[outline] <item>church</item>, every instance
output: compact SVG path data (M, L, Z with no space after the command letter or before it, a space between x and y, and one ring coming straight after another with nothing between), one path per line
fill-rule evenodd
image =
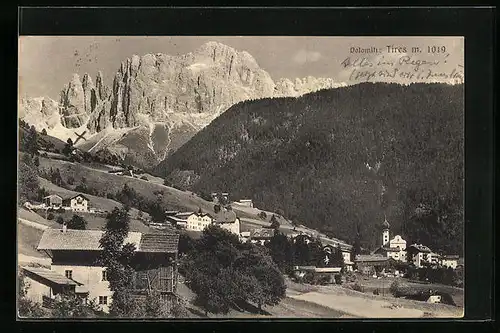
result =
M399 235L395 235L391 240L390 238L390 224L385 217L382 227L382 245L372 253L375 254L379 254L385 257L395 259L393 260L405 262L407 261L406 241Z

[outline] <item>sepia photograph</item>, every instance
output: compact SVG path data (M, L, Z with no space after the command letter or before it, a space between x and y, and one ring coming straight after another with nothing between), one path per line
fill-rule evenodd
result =
M338 319L405 318L462 318L464 314L465 247L464 242L464 38L460 36L348 36L21 36L18 43L17 320L50 319L221 319L328 318Z

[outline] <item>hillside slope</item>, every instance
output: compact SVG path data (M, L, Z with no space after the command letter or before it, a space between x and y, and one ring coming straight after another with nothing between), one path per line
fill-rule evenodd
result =
M387 215L393 233L400 232L410 241L426 243L437 251L454 252L459 253L462 249L463 227L463 128L464 122L463 85L425 84L402 85L377 83L366 83L353 86L321 91L296 98L277 98L242 102L232 107L200 132L165 161L156 166L156 173L197 192L229 191L234 199L252 197L257 207L272 211L282 209L287 217L351 241L355 239L358 228L365 246L373 247L380 242L380 232L377 228ZM182 174L190 177L182 180Z

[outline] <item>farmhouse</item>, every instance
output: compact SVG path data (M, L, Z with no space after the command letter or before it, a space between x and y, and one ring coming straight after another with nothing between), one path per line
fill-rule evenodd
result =
M335 276L340 275L341 267L327 267L305 266L294 266L293 270L294 272L294 276L299 279L304 279L308 274L311 278L311 282L314 284L321 280L328 284L331 283L335 283Z
M81 212L88 212L89 200L87 197L81 194L79 194L72 197L65 199L62 201L62 205L67 209L74 211Z
M386 257L379 254L372 254L370 255L360 255L356 256L355 261L358 270L364 274L372 275L377 274L381 272L385 269L389 269L393 268L397 261L390 257Z
M408 249L408 255L411 259L411 261L415 266L420 268L426 265L432 264L435 261L437 261L437 255L433 254L431 250L428 247L421 244L412 244Z
M223 208L213 217L213 223L220 226L221 228L226 230L239 236L240 236L240 220L236 215L234 211Z
M112 292L109 288L106 268L99 265L96 260L101 252L100 241L104 231L94 230L74 230L63 227L63 229L46 229L43 234L38 246L38 250L46 252L52 260L50 272L31 272L39 276L31 279L47 287L38 287L32 291L33 297L50 302L61 290L61 285L67 285L68 290L74 287L68 279L74 282L75 293L82 295L84 299L97 301L103 311L107 312L112 301ZM166 297L175 292L177 281L177 261L179 234L167 231L155 233L149 233L129 232L124 242L133 244L135 248L135 253L131 264L134 270L134 295L141 297L151 290L155 290ZM53 276L52 281L46 278Z
M54 194L52 195L50 195L43 198L43 204L44 204L46 208L58 209L62 207L63 203L63 198L58 195Z

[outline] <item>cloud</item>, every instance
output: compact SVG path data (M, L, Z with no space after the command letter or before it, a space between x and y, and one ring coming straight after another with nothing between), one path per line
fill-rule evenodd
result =
M308 51L303 49L300 49L294 56L292 60L296 63L299 64L304 64L308 62L315 62L321 59L322 57L321 53L312 51Z

